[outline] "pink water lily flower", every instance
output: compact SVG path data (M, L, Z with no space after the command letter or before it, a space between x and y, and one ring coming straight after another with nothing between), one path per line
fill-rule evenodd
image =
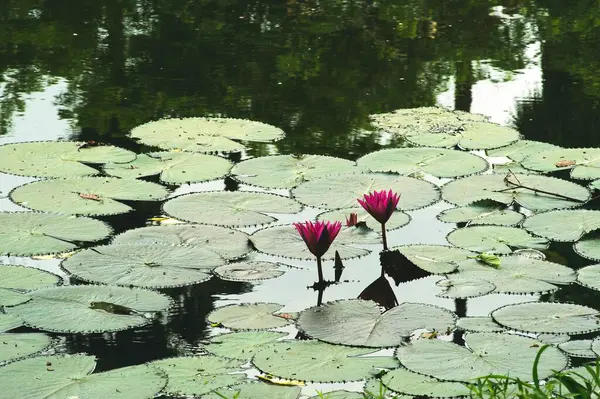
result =
M306 244L311 253L317 258L317 262L319 283L323 283L323 275L322 271L321 258L327 251L341 230L341 222L323 222L319 221L315 222L308 221L304 223L292 223Z
M396 208L400 199L400 195L395 193L391 189L387 192L383 190L379 192L375 191L364 195L364 200L358 199L358 201L363 208L374 218L382 224L385 224L389 219Z

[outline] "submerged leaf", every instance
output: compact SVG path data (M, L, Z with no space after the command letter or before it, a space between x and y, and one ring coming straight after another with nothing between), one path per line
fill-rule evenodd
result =
M286 326L291 322L284 318L274 316L273 314L283 308L283 305L272 303L245 303L243 304L228 305L216 309L207 315L207 319L211 322L216 323L232 330L259 330Z
M534 215L525 220L523 227L532 233L555 241L578 241L583 235L600 228L600 211L584 210L557 210Z

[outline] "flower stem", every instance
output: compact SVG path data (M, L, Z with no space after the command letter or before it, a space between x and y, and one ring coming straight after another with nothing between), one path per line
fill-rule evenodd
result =
M384 250L388 250L387 239L385 226L385 222L381 224L382 228L382 234L383 246ZM385 276L385 272L382 264L381 271L381 275L382 277Z
M323 283L324 281L322 269L322 266L321 257L317 257L317 265L318 271L319 283Z

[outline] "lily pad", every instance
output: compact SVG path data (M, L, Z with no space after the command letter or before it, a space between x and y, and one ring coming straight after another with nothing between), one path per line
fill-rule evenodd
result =
M28 256L60 253L75 250L78 246L78 242L89 242L101 240L107 237L112 233L112 229L106 224L100 221L85 217L76 217L65 215L48 214L35 212L0 212L0 225L4 227L0 231L0 255Z
M600 291L600 265L590 265L577 270L577 282L584 286L595 290Z
M574 244L573 248L576 253L581 256L587 259L595 261L600 261L600 236L599 232L594 232L587 235L580 240Z
M406 139L411 143L422 146L433 147L451 148L455 146L468 150L484 149L488 149L500 147L516 142L520 136L518 131L507 126L503 126L487 122L466 122L460 126L439 126L433 127L426 131L418 130L412 133L406 134Z
M515 203L533 211L538 211L577 207L589 200L591 195L587 188L568 181L541 175L507 174L509 175L488 174L469 177L453 181L443 186L442 191L442 199L459 206L464 206L480 200L491 200L508 205ZM521 188L517 185L525 186L529 188Z
M311 254L305 243L292 224L279 226L269 227L257 231L250 236L250 239L258 251L271 255L290 258L305 259L314 259L314 255ZM342 228L335 240L331 245L328 251L322 258L324 260L330 260L334 259L337 250L341 259L346 259L368 255L372 251L354 245L360 245L377 244L381 242L380 236L376 233L366 228L354 227Z
M535 338L536 339L543 344L556 345L567 342L571 339L568 335L555 334L543 333L542 334L538 334Z
M438 245L405 245L392 248L391 250L397 250L409 260L421 269L433 274L443 274L450 273L457 269L458 263L468 259L469 256L474 256L474 253L460 248Z
M52 178L67 178L99 174L97 170L84 164L101 164L110 162L119 163L124 163L132 161L136 158L136 154L130 151L109 145L87 146L81 142L62 142L45 141L41 142L35 142L13 143L0 146L0 172L10 173L15 175Z
M398 348L396 356L401 360L403 365L412 371L445 380L471 382L477 378L492 374L501 375L506 375L528 381L532 380L532 365L539 349L536 340L526 337L510 334L484 333L470 333L465 335L466 347L437 339L425 339L417 340L411 345ZM550 346L542 355L539 363L538 374L540 379L546 378L555 372L564 369L568 364L568 360L564 354L556 348Z
M386 387L395 392L411 395L428 397L429 398L444 398L469 396L471 392L467 386L459 382L444 381L428 376L416 373L404 368L399 368L389 372L382 377L382 381Z
M569 355L574 357L587 358L597 358L596 352L592 351L592 344L593 340L589 339L584 339L582 340L573 340L559 344L557 347Z
M219 226L207 225L202 225L180 224L181 225L151 226L128 230L116 236L113 240L113 244L144 244L148 245L161 244L180 245L199 246L212 251L227 259L236 259L242 257L252 250L249 244L249 237L246 233L236 230Z
M462 317L458 319L456 325L459 329L471 332L488 332L492 333L505 331L505 328L496 323L491 317L486 316L482 317Z
M31 297L27 293L28 291L38 289L50 287L61 283L62 279L54 274L41 270L30 267L6 265L0 266L0 306L14 306L29 301Z
M375 302L355 299L327 303L308 309L300 313L298 320L298 327L309 336L325 342L352 346L375 347L391 347L403 344L406 337L410 336L416 330L426 328L430 330L444 331L455 326L455 317L453 313L445 309L429 305L405 302L389 310L382 314L379 307ZM347 333L352 330L352 334Z
M591 180L600 178L600 148L571 148L569 149L559 149L539 152L535 153L524 159L522 163L525 168L543 172L549 172L559 170L571 169L571 178L578 179Z
M335 390L337 391L332 391L319 395L317 390L317 395L309 397L309 399L324 399L322 398L329 399L364 399L365 395L363 393L341 390Z
M50 346L51 342L51 338L45 334L41 333L2 333L0 336L0 362L6 362L33 355L34 354L40 352Z
M368 228L378 232L381 230L381 224L362 208L347 208L337 210L329 211L322 213L317 216L317 220L322 221L339 221L345 224L347 219L351 213L355 213L357 216L357 222L364 222ZM403 212L396 210L392 214L385 226L387 231L403 227L409 223L411 219L409 215Z
M469 175L482 172L489 168L489 164L484 159L476 155L466 152L444 149L422 148L397 148L393 149L384 149L370 153L362 157L357 160L357 165L368 169L373 172L390 172L397 173L401 175L409 175L426 173L441 178L449 178Z
M519 163L531 155L546 151L560 149L560 147L549 143L529 140L520 140L509 145L499 148L489 150L486 152L489 157L507 157L512 160Z
M288 325L290 321L284 318L272 315L283 308L283 305L272 303L245 303L241 304L230 305L218 308L208 314L207 318L210 322L219 324L227 328L234 330L260 330L281 327Z
M492 164L492 172L495 174L502 174L506 176L508 173L523 174L540 174L541 172L534 171L524 168L520 163L512 162L501 164Z
M164 212L173 217L188 222L210 224L233 227L258 225L270 223L278 219L269 214L282 214L295 213L302 210L302 206L291 198L273 194L254 192L241 192L216 191L187 194L176 197L166 202L163 206Z
M211 278L211 272L215 267L225 264L225 260L210 250L202 247L178 246L166 244L114 244L91 248L79 252L63 261L61 265L67 272L85 281L111 285L132 286L150 288L162 288L179 287L204 282Z
M271 331L244 331L233 333L221 334L211 338L208 344L204 348L209 352L218 356L246 361L250 360L256 352L262 349L267 345L271 344L289 334Z
M13 202L24 207L35 210L69 214L92 215L108 215L125 213L131 211L131 207L119 201L153 201L160 200L167 196L168 190L160 185L144 181L101 177L83 177L71 179L56 179L37 181L18 187L11 192L10 196Z
M221 279L231 281L254 281L271 279L279 277L286 273L280 269L281 265L277 263L263 261L259 262L250 261L248 262L240 262L232 263L220 266L214 269L214 273L218 275Z
M284 137L285 133L279 128L264 123L242 119L212 117L214 118L172 118L149 122L136 127L131 132L131 137L138 140L144 144L170 150L179 150L191 152L214 152L218 151L233 152L244 150L245 146L233 140L238 140L258 142L269 142L276 141Z
M374 375L382 369L389 368L394 368L398 366L397 360L390 356L361 356L371 353L367 348L354 348L337 345L333 345L317 341L282 341L271 345L258 352L253 359L253 364L260 370L278 377L304 381L327 382L357 381Z
M234 178L242 183L269 188L276 188L287 189L295 187L306 181L334 173L342 173L357 170L355 162L340 158L317 155L302 155L298 156L290 155L276 155L272 156L258 157L243 161L235 165L232 171Z
M583 235L600 228L600 211L584 210L557 210L534 215L530 217L524 222L523 227L532 233L555 241L570 242L579 240Z
M453 223L467 223L473 225L492 225L513 226L519 224L524 218L523 214L507 208L506 205L497 203L492 201L481 201L465 206L446 210L438 215L438 219L444 222Z
M111 163L104 166L104 170L108 175L123 178L132 179L160 174L160 180L165 183L178 185L179 184L203 182L222 178L228 174L233 165L230 161L224 158L216 156L202 154L183 152L157 152L155 153L143 154L139 155L134 161L127 163Z
M498 323L506 327L519 331L538 333L567 334L571 335L588 333L600 330L600 324L597 323L600 313L592 308L580 305L560 303L552 303L530 302L504 306L497 309L491 313L491 317Z
M391 190L401 195L398 208L404 211L418 209L433 204L439 200L439 192L436 186L423 180L413 178L380 173L358 173L354 174L338 174L311 180L293 189L292 193L298 201L306 205L328 209L339 209L355 207L359 207L357 200L370 192L381 190Z
M447 239L450 243L459 247L480 253L485 252L499 254L509 254L515 249L525 248L544 249L548 248L548 240L535 237L523 230L515 227L493 226L474 226L454 230L448 234Z
M80 285L82 286L66 286L43 289L30 292L31 300L23 304L5 309L7 313L16 315L22 318L26 324L32 327L48 331L70 333L90 333L118 331L149 324L152 320L146 316L144 312L162 312L169 308L171 303L169 298L161 294L147 290L108 286Z
M297 386L285 386L270 384L262 382L252 382L234 386L229 389L219 389L212 393L203 396L200 398L213 399L231 398L246 399L263 399L267 398L288 399L296 399L300 398L301 392L301 387Z
M485 280L468 278L453 277L436 282L436 285L442 288L442 292L435 296L455 299L460 298L469 298L481 296L492 292L497 288L494 284Z
M23 325L23 320L19 317L15 315L11 314L0 313L0 332L8 331L19 327Z

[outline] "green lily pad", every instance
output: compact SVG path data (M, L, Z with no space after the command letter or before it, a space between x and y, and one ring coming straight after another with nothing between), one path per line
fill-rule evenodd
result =
M577 270L577 282L582 285L592 289L600 291L600 265L590 265Z
M589 259L595 261L600 261L600 236L599 232L594 232L587 235L574 244L573 248L576 253L584 258Z
M162 206L165 213L177 219L194 223L200 223L234 227L239 226L248 226L266 224L278 220L268 214L280 214L295 213L302 210L302 206L293 199L279 195L264 193L239 191L233 192L221 191L185 194L169 200Z
M486 316L482 317L462 317L458 319L456 324L457 328L463 330L471 332L487 332L491 333L502 332L506 331L506 329L498 324L490 317Z
M448 234L447 239L450 243L459 247L480 253L484 252L498 254L509 254L515 249L525 248L544 249L548 248L548 242L546 239L534 237L522 229L512 227L496 226L475 226L456 229Z
M218 356L246 361L250 360L256 352L288 335L285 333L270 331L243 331L231 333L222 334L212 337L209 342L205 347L207 351Z
M368 169L373 172L393 172L402 175L409 175L425 173L442 178L449 178L469 175L482 172L489 168L489 164L484 159L476 155L466 152L444 149L422 148L396 148L394 149L384 149L370 153L362 157L357 160L357 165Z
M0 313L0 332L5 332L19 327L23 325L23 320L18 316L11 314Z
M520 136L518 131L509 127L487 122L466 122L459 127L453 126L439 126L433 127L426 131L418 130L405 136L408 141L419 146L451 148L457 146L465 150L488 149L500 147L516 142Z
M582 210L557 210L531 216L524 222L523 227L532 233L555 241L570 242L579 240L583 235L600 228L600 211Z
M486 152L489 157L507 157L512 160L519 163L531 155L550 150L558 150L560 147L549 143L529 140L520 140L509 145L499 148L488 150Z
M474 256L475 253L460 248L438 245L404 245L391 248L391 250L397 250L415 265L428 272L434 274L443 274L450 273L457 269L458 263L464 261L470 256Z
M30 267L6 265L0 266L0 306L14 306L29 301L31 297L27 293L28 291L50 287L54 286L62 282L61 278L51 273Z
M252 382L250 383L240 384L227 389L218 389L214 392L203 396L200 398L215 399L229 398L248 399L263 399L267 398L288 399L296 399L300 398L301 392L301 388L298 386L285 386L270 384L262 382Z
M298 156L290 155L276 155L254 158L243 161L235 165L232 171L232 175L240 182L252 185L269 188L278 188L287 189L295 187L306 181L334 173L342 173L357 170L355 162L340 158L317 155L302 155Z
M396 355L405 367L414 372L445 380L469 382L477 378L492 374L499 375L506 375L528 381L532 380L532 365L539 349L538 341L527 337L510 334L484 333L470 333L465 335L466 347L437 339L425 339L417 340L411 345L398 348ZM564 354L556 348L550 346L542 355L539 363L538 374L540 379L546 378L555 372L564 369L568 364L568 360Z
M332 391L325 393L318 394L321 391L317 391L317 395L311 397L308 399L324 399L322 398L329 399L364 399L365 395L363 393L341 390L335 390L337 391Z
M234 330L260 330L281 327L288 325L290 321L284 318L272 315L283 308L283 305L272 303L245 303L243 304L228 305L216 309L209 313L207 318L210 322L219 324L227 328Z
M108 145L81 147L85 144L81 142L62 142L44 141L42 142L35 142L13 143L0 146L0 172L10 173L15 175L52 178L68 178L98 174L97 170L84 164L101 164L110 162L119 163L124 163L132 161L136 158L136 154L124 149Z
M544 344L555 345L556 345L567 342L571 339L568 335L553 334L545 333L541 333L543 334L539 334L534 338Z
M492 225L513 226L518 224L523 220L524 215L507 208L506 205L497 203L492 201L480 201L469 205L461 207L446 210L438 215L438 219L444 222L453 223L468 223L474 225Z
M492 283L485 280L469 278L453 277L436 282L436 285L442 288L442 292L435 296L455 299L460 298L471 298L485 295L494 291L497 287Z
M111 163L104 166L104 170L108 175L122 178L133 179L160 174L160 180L165 183L177 185L187 183L195 183L219 179L227 175L231 169L233 165L229 160L221 157L209 155L185 152L155 152L157 153L143 154L139 155L134 161L127 163Z
M509 173L522 174L540 174L541 172L534 171L524 168L520 163L512 162L501 164L492 164L492 172L499 175L502 174L505 176Z
M381 369L398 367L398 362L392 356L361 356L369 354L370 350L363 348L354 348L337 345L333 345L317 341L282 341L271 345L260 351L254 357L253 364L260 370L278 377L303 381L330 382L355 381L363 379L378 373Z
M416 373L404 368L399 368L389 372L382 377L382 381L386 387L395 392L411 395L428 397L429 398L445 398L469 396L471 392L467 386L459 382L444 381L428 376Z
M575 179L591 180L600 178L600 148L572 148L570 149L560 149L538 152L531 155L523 160L522 164L526 168L542 172L549 172L559 170L571 169L571 177Z
M382 314L379 307L375 302L355 299L325 303L321 306L312 307L300 313L297 324L299 329L311 337L328 343L352 346L375 347L391 347L403 344L405 338L411 336L415 330L426 328L430 330L444 331L455 326L455 317L453 313L445 309L430 305L405 302L389 310ZM347 333L352 330L352 334Z
M110 286L80 285L82 286L64 286L37 290L29 293L31 300L23 304L5 309L7 313L16 315L22 318L26 324L32 327L48 331L70 333L90 333L118 331L141 326L149 323L153 320L146 316L144 312L162 312L169 308L171 303L169 298L161 294L147 290Z
M499 324L518 331L537 333L568 334L583 334L600 330L600 324L597 323L600 313L594 309L580 305L560 303L552 303L530 302L504 306L497 309L491 313L491 317Z
M279 277L286 273L280 269L281 265L277 263L263 261L259 262L250 261L248 262L241 262L231 263L220 266L213 270L214 273L224 280L233 281L254 281L271 279Z
M4 227L0 232L0 255L25 256L52 254L72 251L78 247L77 242L89 242L101 240L107 237L112 233L112 229L105 223L91 218L33 212L0 212L0 225Z
M284 138L285 134L281 129L264 123L242 119L213 117L211 118L172 118L149 122L133 128L131 132L131 137L146 145L153 146L168 150L179 150L191 152L234 152L244 150L245 146L233 140L238 140L258 142L272 142Z
M83 177L70 179L56 179L37 181L21 186L11 192L10 197L14 203L30 209L41 211L70 214L91 215L107 215L125 213L131 211L131 207L118 201L122 200L131 201L153 201L160 200L167 196L168 190L160 185L144 181L101 177Z
M595 180L589 184L590 189L595 190L600 190L600 179L596 180Z
M439 200L439 192L436 186L428 182L408 177L379 173L358 173L354 174L340 174L314 179L300 185L292 190L292 194L297 200L305 205L328 209L338 209L359 207L357 200L370 192L382 190L391 190L401 195L398 208L404 211L418 209L433 204Z
M2 333L0 336L0 362L6 362L29 356L42 351L51 345L51 338L45 334L41 333Z
M378 232L381 230L381 224L362 208L348 208L344 209L334 210L322 213L317 216L317 220L322 221L340 221L344 226L351 213L357 214L357 222L364 222L368 228ZM387 231L403 227L409 223L411 219L409 215L403 212L396 210L392 214L385 226Z
M538 211L577 207L589 200L591 195L587 188L568 181L541 175L526 175L522 174L508 175L489 174L469 177L453 181L443 186L442 191L442 199L459 206L464 206L480 200L491 200L508 205L516 202L522 206L533 211ZM531 188L545 191L545 193L528 189L516 187L518 184Z
M593 340L589 339L584 339L582 340L573 340L559 344L557 347L569 355L574 357L587 358L597 358L596 352L592 351L592 344Z

